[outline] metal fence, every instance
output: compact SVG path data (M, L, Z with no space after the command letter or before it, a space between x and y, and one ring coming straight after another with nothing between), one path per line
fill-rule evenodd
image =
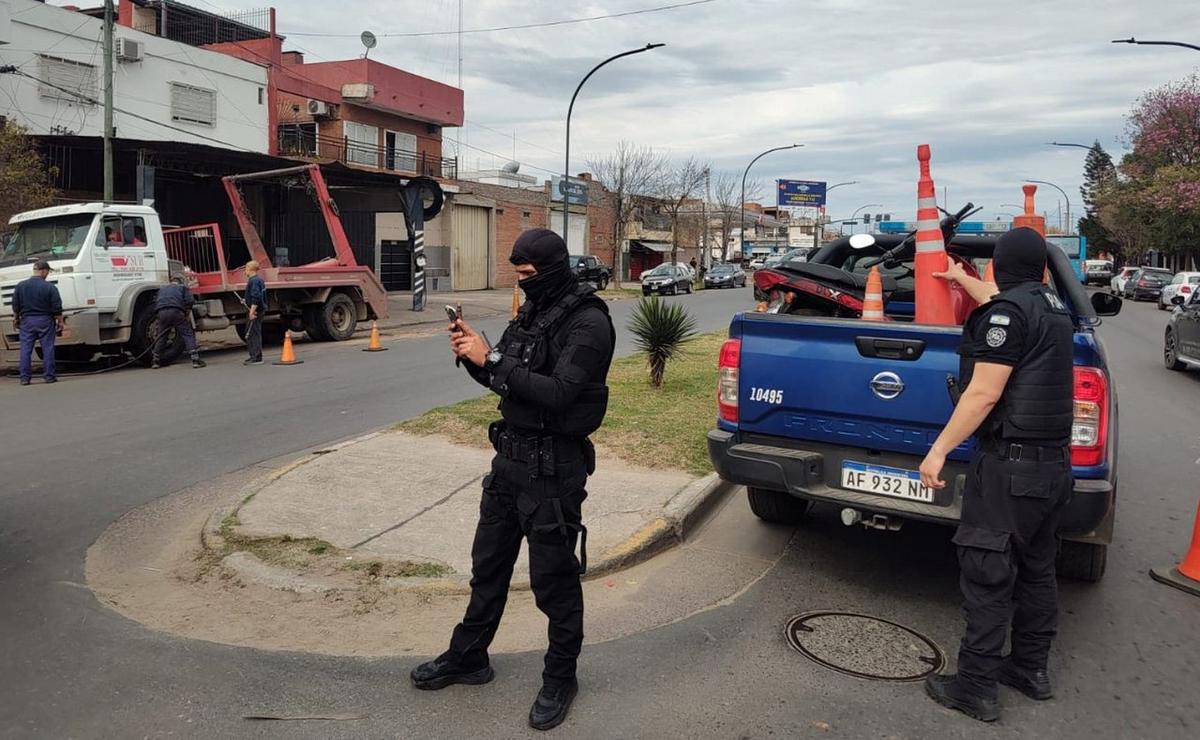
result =
M348 139L322 135L305 128L285 124L278 128L278 143L280 156L299 158L333 160L396 172L452 179L457 176L457 160L453 158L436 157L424 152L416 152L355 142Z

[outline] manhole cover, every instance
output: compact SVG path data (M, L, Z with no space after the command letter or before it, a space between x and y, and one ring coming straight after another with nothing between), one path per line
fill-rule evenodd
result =
M818 611L805 613L792 618L785 627L785 635L790 646L811 660L827 668L860 678L895 681L916 681L940 670L946 662L943 652L932 640L902 625L872 616L844 612Z

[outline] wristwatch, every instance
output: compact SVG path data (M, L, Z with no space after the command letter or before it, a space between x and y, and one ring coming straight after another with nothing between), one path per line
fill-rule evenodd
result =
M493 370L500 362L503 358L503 354L498 348L493 348L487 353L485 360L484 368L488 370Z

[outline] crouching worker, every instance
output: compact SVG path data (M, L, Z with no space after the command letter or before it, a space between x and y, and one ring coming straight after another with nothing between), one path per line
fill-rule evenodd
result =
M156 369L161 367L171 331L182 341L191 358L193 368L201 368L207 365L199 357L198 346L190 318L194 298L180 277L174 277L169 284L159 289L156 302L157 318L157 334L153 346L153 358L151 367Z

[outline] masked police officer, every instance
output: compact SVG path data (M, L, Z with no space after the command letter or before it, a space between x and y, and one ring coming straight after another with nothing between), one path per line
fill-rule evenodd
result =
M207 364L200 359L197 341L190 319L194 298L180 277L174 277L169 284L159 289L156 302L157 318L157 334L153 348L152 368L158 368L166 348L171 330L175 330L177 338L182 341L191 358L193 368L203 368Z
M1048 655L1058 622L1055 568L1057 521L1074 487L1068 451L1073 419L1072 321L1059 296L1042 282L1047 259L1047 243L1034 229L1017 228L999 237L992 257L998 291L967 318L959 352L961 396L950 419L919 468L923 483L939 489L946 485L939 478L947 455L977 430L979 448L971 462L963 494L960 525L953 539L958 549L966 628L959 652L957 674L932 676L926 682L927 693L937 702L985 722L998 719L997 680L1039 701L1053 696L1047 673ZM983 285L953 269L940 276L964 283L974 296ZM1011 653L1002 654L1011 627Z
M544 731L563 722L577 692L576 665L583 638L583 603L580 577L586 568L586 534L581 515L587 476L594 472L595 452L588 438L602 423L607 407L607 377L616 337L605 303L571 271L566 243L551 230L535 229L524 232L515 242L511 259L527 300L494 349L469 325L459 320L451 328L452 349L474 379L499 395L502 420L491 425L490 436L497 453L484 480L480 514L472 551L471 598L462 622L455 628L448 651L411 671L414 685L422 689L439 689L454 683L484 684L494 677L487 653L503 614L514 563L523 537L528 540L530 580L537 605L549 618L549 648L544 658L543 686L529 712L529 725Z

